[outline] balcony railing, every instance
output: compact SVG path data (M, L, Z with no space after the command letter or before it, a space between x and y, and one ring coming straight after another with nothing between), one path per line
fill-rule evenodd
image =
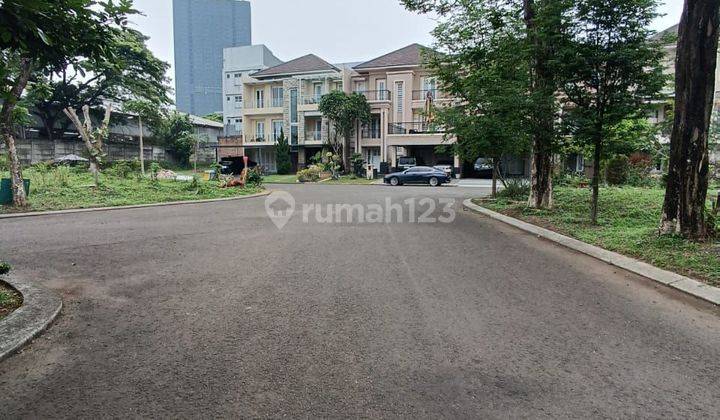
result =
M315 94L311 94L309 95L305 95L303 102L305 105L318 104L319 104L321 99L323 95L321 94L317 95Z
M393 123L389 124L389 134L409 135L416 134L437 134L444 133L444 128L438 124L421 122L401 122L399 123Z
M240 125L230 124L226 124L225 127L225 131L224 131L226 136L241 136L243 133L242 126Z
M358 91L354 93L356 93L365 96L368 101L387 101L391 100L391 92L387 90L374 90L370 91Z
M445 97L438 89L431 89L427 90L414 90L412 95L414 95L412 99L416 101L421 100L426 100L429 95L432 100L436 100L441 99Z
M284 98L282 97L273 97L272 100L272 107L277 107L275 108L283 107L284 103Z
M379 127L377 128L363 128L361 131L361 138L364 139L380 139L381 137L381 131Z
M245 143L263 143L269 141L269 137L267 134L261 133L255 133L253 134L247 135L245 138Z
M306 131L305 136L305 140L308 141L322 141L322 133L321 131L313 130L309 130L311 131Z

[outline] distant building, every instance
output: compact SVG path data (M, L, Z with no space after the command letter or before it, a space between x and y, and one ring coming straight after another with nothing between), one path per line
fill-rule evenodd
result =
M179 111L197 115L204 115L223 111L222 78L223 48L251 45L251 7L249 1L231 0L173 0L173 13L175 61L176 103Z
M225 130L225 135L229 137L242 135L244 99L243 93L243 82L249 75L268 68L283 64L270 50L263 45L248 46L228 48L224 49L223 58L223 111Z

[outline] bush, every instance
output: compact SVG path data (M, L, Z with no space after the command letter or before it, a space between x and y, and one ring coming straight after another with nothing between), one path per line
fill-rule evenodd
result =
M530 184L528 180L521 178L510 178L505 181L505 188L498 192L497 196L500 198L504 198L512 200L519 201L524 200L528 198L530 193Z
M119 160L114 162L109 166L108 171L109 173L123 179L127 179L129 175L139 172L141 168L139 160L135 159L136 160Z
M627 183L630 166L628 157L623 155L618 155L609 160L606 167L606 180L609 185L622 185Z
M9 263L4 262L0 262L0 275L3 275L8 273L11 271L11 267Z
M303 182L318 182L320 179L320 175L322 171L323 173L323 168L316 165L312 165L307 168L298 172L297 175L298 181Z
M263 182L263 171L262 167L258 166L253 168L248 171L247 178L247 186L258 187L262 186Z
M560 187L564 187L579 188L582 186L586 186L590 184L590 180L583 174L574 172L565 172L558 177L553 181L554 185Z
M637 187L650 187L655 185L656 181L649 175L653 166L652 159L647 155L640 153L635 153L629 157L629 166L628 171L627 184Z
M363 177L363 168L365 162L361 154L357 153L353 153L350 160L352 167L352 174L358 177Z
M0 153L0 172L4 172L9 171L10 166L9 163L8 159L5 153Z

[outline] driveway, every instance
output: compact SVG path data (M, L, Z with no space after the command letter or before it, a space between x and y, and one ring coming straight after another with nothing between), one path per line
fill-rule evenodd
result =
M0 363L0 418L74 417L408 417L412 418L715 417L720 411L720 314L717 309L581 255L576 254L474 214L459 211L453 223L320 223L308 212L307 224L298 210L281 231L267 217L263 198L231 202L41 217L0 221L0 255L14 264L18 273L60 292L66 304L62 314L53 327L22 352ZM394 204L418 196L459 199L481 193L479 189L375 186L273 186L293 193L297 210L305 204Z

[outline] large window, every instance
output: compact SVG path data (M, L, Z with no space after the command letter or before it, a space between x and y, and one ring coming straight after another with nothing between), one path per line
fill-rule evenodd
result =
M256 141L264 141L265 139L265 122L261 121L257 121L256 124L256 135L255 137Z
M274 120L272 123L272 128L273 132L272 133L273 137L273 141L277 141L283 131L283 121L281 120Z
M387 89L386 80L382 79L384 80L376 80L377 99L380 100L387 100Z
M273 87L272 90L272 107L282 107L283 105L284 95L284 91L283 87Z
M313 84L313 95L315 100L318 101L321 96L322 96L323 92L323 84L319 82L317 82Z
M396 118L396 122L403 122L404 114L404 82L398 80L395 84L396 98L395 104Z
M295 88L290 90L290 144L294 145L298 144L299 133L298 122L298 90Z
M265 93L263 89L257 89L255 93L255 107L258 108L264 108L264 93Z

